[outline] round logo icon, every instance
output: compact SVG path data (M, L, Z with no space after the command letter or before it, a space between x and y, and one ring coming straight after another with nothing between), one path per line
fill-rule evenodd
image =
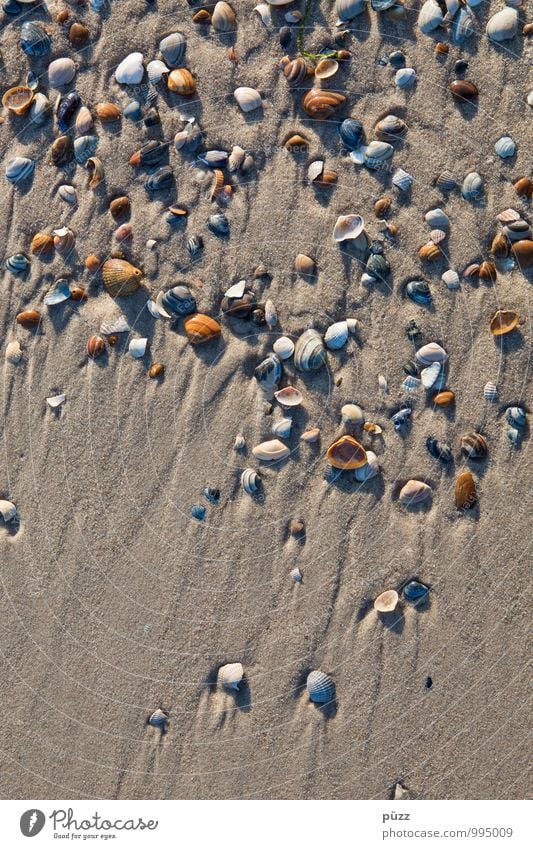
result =
M41 811L37 809L30 809L23 813L20 819L20 828L23 835L27 837L33 837L40 833L45 824L46 820L45 814Z

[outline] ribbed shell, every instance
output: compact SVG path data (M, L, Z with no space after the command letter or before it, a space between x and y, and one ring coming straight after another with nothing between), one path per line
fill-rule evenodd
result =
M397 187L401 191L407 192L411 186L413 182L413 177L407 172L399 167L394 174L392 180L393 185Z
M18 253L7 258L5 265L7 270L16 275L20 275L26 272L30 265L30 260L24 253Z
M445 170L436 177L435 183L441 190L446 191L451 191L457 186L457 182L449 170Z
M326 120L332 117L340 106L343 104L346 99L344 95L334 91L312 88L305 96L303 100L303 108L309 116L317 120Z
M150 725L158 728L165 729L169 721L167 712L161 709L157 709L150 717L148 721Z
M472 200L480 196L483 190L483 181L478 172L469 172L464 179L462 187L462 196L467 200Z
M434 0L426 0L421 9L418 18L418 26L422 33L427 34L437 28L443 22L443 13L438 3Z
M335 686L332 678L322 671L316 670L309 673L307 677L306 685L310 700L319 704L331 703L335 698Z
M451 29L452 41L456 44L463 44L465 40L471 37L475 31L475 22L473 17L468 8L463 7L457 14L453 21Z
M322 338L318 332L312 328L304 332L296 341L294 353L294 364L297 369L303 371L313 371L322 367L326 361L326 350Z
M141 285L142 272L130 263L125 260L117 259L110 259L103 263L102 272L104 285L109 294L115 298L130 295L139 289Z
M202 344L217 338L221 335L221 326L216 320L209 316L201 313L196 313L190 317L186 318L183 324L184 330L192 344Z
M498 156L503 159L507 158L511 158L515 154L516 150L516 145L514 141L510 136L504 136L497 140L494 147L496 152Z
M241 663L230 663L219 668L217 679L219 685L232 690L237 690L243 678L244 672L243 667Z
M345 22L351 20L362 13L365 8L365 0L336 0L335 10L339 20Z
M163 56L166 63L171 67L178 68L182 63L186 49L186 36L182 33L178 31L165 36L159 43L159 49Z
M50 37L42 28L39 24L33 21L25 21L22 25L20 32L20 44L21 48L26 55L40 57L50 53L52 45Z
M324 336L324 340L327 347L332 350L339 350L346 344L349 334L348 326L346 321L341 321L329 326Z
M31 159L25 157L17 156L8 163L5 170L5 174L6 178L10 183L15 184L29 178L33 172L35 167L35 162Z
M261 481L260 477L256 471L250 468L244 470L241 476L241 485L244 491L249 494L252 495L258 492L261 485Z
M487 454L488 448L486 440L481 434L474 432L464 435L461 439L461 450L471 459L483 459Z
M497 386L492 382L487 382L484 387L483 393L485 400L492 402L496 401L498 398L498 393Z

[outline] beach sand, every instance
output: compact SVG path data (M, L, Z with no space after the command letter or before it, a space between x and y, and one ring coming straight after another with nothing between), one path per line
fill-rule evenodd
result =
M528 794L527 710L529 503L528 434L517 451L507 443L504 410L511 403L527 404L531 278L517 270L500 272L494 285L464 283L454 293L439 278L449 265L459 270L488 251L498 212L511 206L528 214L512 183L531 172L531 109L527 104L530 43L521 35L499 47L488 42L484 25L502 3L491 1L475 8L476 35L441 59L434 52L436 37L422 35L416 25L419 3L408 2L404 23L371 11L356 19L344 45L354 56L328 85L346 92L347 102L331 122L313 123L301 109L302 91L291 91L277 64L283 54L277 34L285 10L275 11L273 27L266 29L250 2L234 2L239 24L234 38L195 25L187 2L114 0L108 14L68 7L92 32L88 48L74 52L55 19L60 3L23 13L52 25L53 57L72 55L80 65L74 85L88 107L109 99L124 108L130 97L113 79L114 68L132 49L156 59L159 38L175 28L187 34L186 64L197 78L197 98L159 96L161 126L149 130L123 118L119 126L95 123L106 180L93 193L80 166L67 181L48 160L56 126L29 127L29 118L7 117L0 129L1 170L15 154L37 160L32 186L20 190L2 180L0 226L2 256L29 250L32 234L67 223L78 236L72 256L33 261L26 280L4 272L0 308L2 435L0 496L16 503L21 526L0 527L2 755L0 793L3 798L390 798L397 781L415 798L522 798ZM283 385L294 383L305 396L294 416L290 458L274 467L255 461L250 449L270 436L272 417L262 414L253 372L280 333L297 336L311 323L321 331L344 317L357 317L362 329L342 351L328 353L328 367L308 375L285 363ZM143 187L147 171L131 169L128 157L151 137L170 140L183 125L179 113L197 116L208 149L240 145L254 156L256 168L229 202L230 240L217 239L205 226L216 206L195 179L194 157L169 149L177 187L150 197ZM416 319L425 341L439 341L449 354L449 386L457 394L455 407L439 409L418 393L411 424L399 435L389 419L404 397L402 364L415 354L404 325ZM390 217L399 232L384 248L392 269L391 286L361 287L361 264L334 245L331 231L339 214L360 213L372 238L381 237L372 204L385 192L395 199ZM376 121L392 111L409 125L392 161L415 178L408 196L391 187L391 171L373 172L351 163L339 141L338 120L349 115L361 119L369 139ZM348 472L330 486L324 480L326 448L341 433L340 408L357 402L384 433L363 441L377 453L381 474L361 487ZM144 290L115 304L82 263L90 252L105 258L117 247L107 202L120 193L131 197L133 242L124 252L144 273ZM222 340L200 348L144 308L148 296L181 282L190 285L200 310L222 320ZM280 324L274 331L220 315L222 292L240 278L276 305ZM149 353L139 362L127 354L127 333L103 358L88 362L84 345L104 320L124 311L136 335L149 338ZM1 43L4 89L24 81L29 65L44 74L49 58L28 60L17 44L21 18L4 16ZM380 621L371 604L379 591L398 587L414 576L432 588L424 610L403 603L394 623ZM452 221L444 259L423 265L416 252L429 236L423 214L431 207L442 207ZM311 13L304 46L311 52L333 42L335 4L322 0ZM475 204L431 184L446 167L459 180L476 169L484 179L484 195ZM480 93L477 107L456 105L448 90L455 60L465 57ZM325 710L309 702L304 683L310 669L322 669L336 681L336 706ZM426 510L405 510L396 499L400 485L413 476L431 482L434 494ZM89 290L88 302L44 307L44 292L60 276ZM454 476L470 467L478 486L479 506L462 516L454 507ZM417 86L406 93L394 87L394 70L377 61L399 47L417 72ZM211 685L220 664L242 661L247 679L235 698ZM307 159L320 154L340 178L331 190L314 189L304 180ZM469 464L460 453L460 437L481 426L489 444L489 459ZM497 341L487 327L498 306L517 309L522 321L519 330ZM402 282L420 274L431 283L433 306L428 310L402 297ZM231 95L237 85L255 86L263 96L262 113L241 114ZM455 463L447 468L428 455L424 442L430 434L451 444ZM244 467L260 470L264 498L253 500L239 486ZM171 230L163 210L176 199L190 209L186 230ZM25 308L40 308L45 318L37 334L15 325L15 314ZM308 283L292 271L298 252L317 258L318 276ZM309 153L290 154L281 143L294 130L310 139ZM146 718L159 706L171 711L168 734L146 725ZM517 142L516 157L501 161L493 145L505 133ZM20 365L3 364L5 345L17 337L24 350ZM63 182L75 185L79 206L69 208L56 193ZM191 264L185 240L201 233L206 249ZM293 517L305 521L305 539L291 539L286 526ZM321 428L320 443L306 446L298 436L312 425ZM45 398L62 391L68 397L57 415L47 408ZM482 386L490 379L499 386L499 402L485 403ZM152 361L166 364L162 383L146 376ZM218 507L201 497L207 485L221 490ZM208 508L203 523L190 517L196 503ZM246 438L246 451L232 449L238 432ZM388 379L389 395L378 392L379 374ZM304 575L299 585L288 574L297 565ZM252 277L261 262L272 278ZM238 61L226 56L233 42Z

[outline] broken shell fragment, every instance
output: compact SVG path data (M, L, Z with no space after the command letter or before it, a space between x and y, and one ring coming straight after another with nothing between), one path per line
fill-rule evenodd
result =
M490 331L492 335L497 336L504 335L514 330L518 326L519 320L519 315L516 311L500 309L492 317L490 321Z
M17 514L17 509L15 505L11 502L4 499L0 499L0 514L6 524L16 518Z

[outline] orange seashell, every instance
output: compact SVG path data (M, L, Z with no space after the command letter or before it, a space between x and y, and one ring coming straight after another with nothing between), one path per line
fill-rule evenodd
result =
M485 261L480 264L479 269L479 279L484 281L495 282L497 278L497 271L495 265L489 261Z
M511 248L511 252L520 266L523 268L527 268L533 265L533 240L528 239L525 239L514 242Z
M227 51L227 56L230 61L236 62L237 60L237 55L234 47L230 46Z
M29 329L37 327L41 321L41 313L36 310L27 310L19 313L16 317L16 322L23 327Z
M367 461L367 457L365 449L350 435L344 435L330 446L327 451L327 457L331 466L340 469L355 469L365 465Z
M377 424L369 422L365 422L363 425L363 428L365 431L375 435L379 435L383 432L381 427Z
M17 86L7 90L2 97L2 105L14 114L21 115L27 112L30 107L35 93L27 86Z
M183 327L191 343L195 345L207 342L219 337L221 334L221 326L216 320L209 316L201 313L197 313L184 319Z
M113 218L117 220L124 217L129 214L131 208L130 199L126 196L121 196L111 201L109 205L109 210Z
M99 118L102 123L107 123L115 121L121 117L122 113L121 109L116 104L108 102L96 104L95 110Z
M506 334L514 330L518 326L519 320L519 314L513 310L498 310L493 316L490 321L490 331L494 336L498 336Z
M207 24L211 22L211 15L209 11L205 9L201 9L193 15L192 20L195 23L203 24Z
M445 390L438 393L433 399L434 403L440 406L445 406L449 405L453 403L455 399L455 395L453 391L449 390Z
M507 239L503 233L498 233L494 238L491 245L491 253L494 257L499 258L505 258L509 255L510 247L509 243Z
M161 363L154 363L150 368L148 373L150 378L155 379L159 378L163 376L165 371L165 366Z
M119 258L113 258L104 262L102 269L103 280L105 288L112 297L127 296L132 294L140 288L141 282L142 272L137 268L127 261Z
M116 229L114 235L117 241L122 242L127 241L132 239L133 231L132 225L129 223L123 223Z
M421 247L418 252L419 257L428 261L435 261L440 257L441 253L440 248L434 242L430 241Z
M92 272L96 272L100 267L102 263L101 259L96 255L92 254L87 256L84 262L85 266L88 270Z
M340 106L345 102L346 97L338 92L313 88L303 97L303 108L309 116L317 120L326 120L332 117Z
M387 196L383 196L376 201L374 205L374 213L378 218L382 218L386 216L390 209L392 205L392 199Z
M68 41L76 48L82 47L88 40L90 35L90 31L83 23L75 22L70 27L68 34ZM68 18L68 11L67 16Z
M104 174L103 165L100 159L96 157L90 157L85 164L85 167L88 173L88 180L87 184L88 188L95 189L100 184Z
M171 71L168 77L167 82L168 89L173 92L185 96L194 94L196 90L196 83L190 71L185 68L179 68Z
M39 232L33 236L31 244L31 252L37 255L50 255L54 250L54 239L52 235L43 232Z
M328 170L324 170L315 183L321 187L324 188L328 187L337 183L338 179L338 173L333 171Z
M211 192L211 199L217 198L221 193L224 186L224 174L222 170L218 169L213 169L214 181L213 186Z
M284 57L280 62L280 66L290 86L294 87L298 86L306 79L310 72L310 69L306 62L301 56L291 60L289 57Z
M76 301L83 301L88 299L87 293L85 289L81 287L74 287L71 291L71 300Z
M471 472L466 471L458 475L455 485L455 502L457 509L470 509L475 506L477 499L476 486Z
M437 42L435 46L435 51L437 55L447 55L449 52L449 45L446 43L441 42Z
M101 336L97 335L93 335L88 339L86 347L86 352L90 358L95 359L100 356L105 352L106 348L106 342Z
M316 268L316 261L312 258L306 255L298 254L295 260L295 268L298 273L307 276L311 276L315 274Z
M66 9L62 9L56 16L56 22L61 24L66 22L69 18L70 14L69 10Z
M463 279L472 279L477 280L479 276L479 271L480 267L478 263L473 263L467 266L463 272Z
M349 50L343 49L337 51L336 56L339 61L346 61L351 60L352 56L352 54Z
M533 198L533 180L525 177L519 179L514 183L514 187L517 194L521 197L525 197L529 199Z
M284 147L289 150L294 150L298 148L302 148L306 149L309 145L309 141L303 136L298 134L294 134L289 137L284 143Z
M300 440L310 444L315 442L319 439L320 435L320 429L316 427L307 430L301 435Z

